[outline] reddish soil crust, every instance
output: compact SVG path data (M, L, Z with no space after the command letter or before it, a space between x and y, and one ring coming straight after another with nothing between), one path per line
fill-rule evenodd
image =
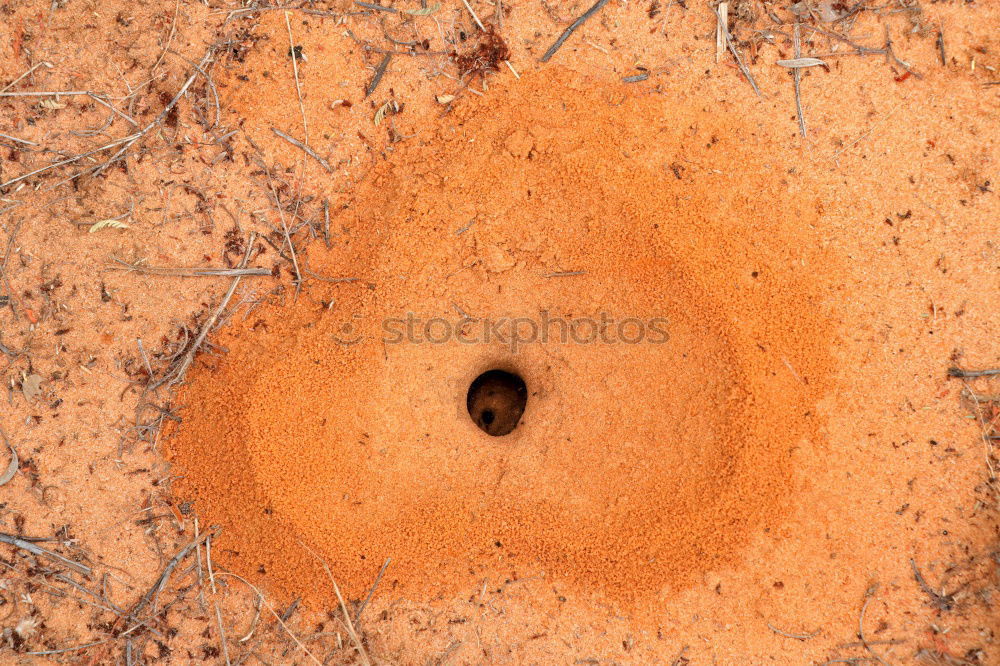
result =
M646 5L610 3L553 58L608 90L607 76L651 72L632 95L667 93L681 115L750 144L724 152L770 162L786 181L773 199L818 205L805 218L829 267L797 271L795 289L822 290L815 311L831 329L834 386L816 408L822 437L787 453L788 488L778 526L741 546L740 561L704 572L698 586L660 591L657 631L624 619L582 580L555 589L551 577L490 578L458 596L431 599L381 586L361 623L370 653L384 661L672 661L680 652L695 663L804 662L871 655L856 643L858 615L866 598L865 634L890 663L907 663L920 653L995 661L995 515L979 493L985 468L976 430L958 406L958 385L943 378L946 365L997 366L996 138L997 88L981 86L995 77L997 9L984 3L929 4L915 34L905 13L886 15L899 54L924 76L919 80L877 58L831 57L831 70L808 69L801 86L810 140L797 139L790 77L772 62L793 53L788 35L742 46L766 98L758 103L727 57L716 67L712 20L706 8L666 3L653 19ZM2 85L43 59L50 63L17 84L16 90L108 90L141 123L157 116L219 34L234 49L211 68L223 104L223 126L211 128L215 96L201 78L178 105L177 124L151 135L130 152L127 167L46 190L74 172L58 170L3 195L0 250L11 249L4 273L14 302L0 312L4 347L26 352L4 360L9 410L0 420L23 459L20 473L0 490L4 533L58 536L51 548L93 564L99 575L81 582L121 608L132 605L154 584L167 559L192 538L193 514L170 490L172 475L150 442L134 442L132 426L146 370L135 339L143 339L155 374L166 371L180 321L196 333L228 284L107 271L115 257L161 265L218 265L235 262L225 232L259 230L281 246L262 160L290 211L295 192L303 196L297 243L321 228L323 198L337 215L371 165L448 127L448 113L475 95L451 80L447 58L394 57L371 99L362 97L382 56L344 37L345 30L388 47L378 21L366 16L338 20L294 12L289 24L308 57L299 71L311 145L337 170L333 177L308 159L301 185L295 176L303 153L272 133L271 127L303 137L283 15L272 10L235 17L193 1L171 6L70 3L53 10L49 1L7 7L0 28ZM253 620L255 596L235 581L219 576L200 604L197 569L189 559L162 593L172 600L131 645L149 660L219 660L223 642L234 655L257 651L273 662L309 661L269 614L297 583L239 563L270 595L250 640L238 642ZM50 563L10 549L5 574L5 650L58 649L112 637L116 614L85 604L92 598L54 578ZM25 99L3 100L1 132L73 154L99 141L68 131L101 127L109 113L98 104L63 96L55 109ZM514 3L502 26L514 66L525 72L582 6L554 9ZM681 178L718 181L715 189L741 211L761 199L729 162L708 159L680 170ZM301 608L285 622L316 653L352 659L350 650L337 650L338 620ZM411 28L445 51L441 38L476 33L462 6L455 4L391 33L409 41ZM55 155L0 141L3 179L45 166ZM954 609L937 611L912 578L911 557L934 587L966 588ZM235 298L235 320L276 285L268 279L244 280ZM501 109L518 88L503 72L482 92ZM118 638L81 653L99 663L124 655L127 639ZM89 225L131 209L129 230L86 234ZM290 303L289 267L268 244L254 265L278 268ZM867 14L853 32L879 44L882 26ZM27 401L20 390L30 374L42 376L42 395ZM297 549L288 555L313 582L321 571ZM401 109L373 128L375 111L394 101ZM947 66L941 66L933 27L944 28ZM118 117L104 136L116 139L132 129ZM213 142L239 126L263 150L263 160L242 134ZM24 620L36 623L26 641L12 636ZM814 38L806 52L828 52L834 43ZM804 642L780 635L777 631L820 633ZM220 639L213 603L219 602L227 639ZM230 524L213 547L216 556L233 530ZM488 23L491 7L473 3ZM336 607L329 596L311 608ZM304 254L323 262L315 245ZM459 96L442 106L437 95Z

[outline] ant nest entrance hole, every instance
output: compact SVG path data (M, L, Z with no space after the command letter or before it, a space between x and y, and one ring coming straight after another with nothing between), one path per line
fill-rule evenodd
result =
M519 375L501 369L493 369L480 374L469 386L466 403L469 414L475 424L488 435L496 437L507 435L516 427L525 409L527 401L527 390L525 382Z

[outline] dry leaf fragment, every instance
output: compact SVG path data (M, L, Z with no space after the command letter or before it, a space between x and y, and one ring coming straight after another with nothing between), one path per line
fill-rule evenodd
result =
M436 96L436 101L441 104L448 104L455 100L457 96L450 94L445 94Z
M67 105L58 101L59 100L46 98L39 102L39 105L43 108L54 110L58 110L66 108Z
M395 101L390 100L381 106L377 111L374 117L374 124L376 127L380 125L388 114L397 112L399 108Z
M33 374L24 377L22 381L22 393L27 400L31 401L42 392L40 386L43 378L39 375Z
M115 219L106 219L94 223L89 229L88 233L93 233L106 228L129 229L128 225Z
M432 14L437 11L441 7L440 3L436 3L427 7L418 9L406 10L401 10L405 13L412 16L426 16Z
M802 57L794 59L779 60L775 63L783 67L792 68L802 68L816 66L827 66L824 60L812 57Z
M11 480L17 472L19 465L18 457L15 449L11 444L4 431L0 428L0 435L10 452L11 460L6 470L0 478L0 486L3 486Z
M8 446L10 453L11 459L6 470L0 478L0 487L11 481L18 470L19 466L19 460L15 449L8 442Z

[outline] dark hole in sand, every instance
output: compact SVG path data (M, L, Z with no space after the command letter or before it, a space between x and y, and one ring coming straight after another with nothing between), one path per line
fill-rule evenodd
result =
M509 434L517 425L524 411L527 400L527 390L525 382L520 376L504 370L494 369L481 374L470 385L467 396L467 408L471 418L481 430L492 436L501 436Z

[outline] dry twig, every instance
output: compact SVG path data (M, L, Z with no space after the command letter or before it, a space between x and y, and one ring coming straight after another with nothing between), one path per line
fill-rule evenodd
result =
M276 128L272 128L272 132L276 135L302 150L308 155L318 162L328 173L333 173L333 169L329 163L315 152L313 149L284 132Z
M608 0L598 0L594 5L583 14L571 23L555 42L550 47L541 58L541 62L547 62L559 49L568 38L584 23L607 4Z

